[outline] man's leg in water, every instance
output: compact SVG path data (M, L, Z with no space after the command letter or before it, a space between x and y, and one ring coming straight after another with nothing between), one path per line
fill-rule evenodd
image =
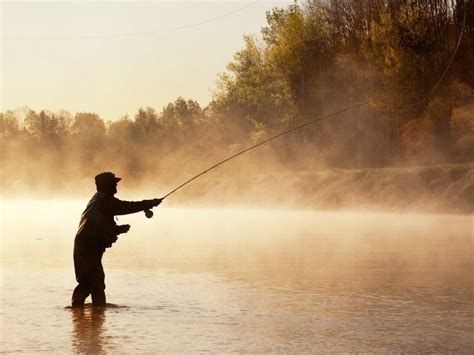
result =
M74 250L74 266L76 278L78 284L74 290L72 297L72 307L83 307L85 300L89 295L91 291L91 284L88 276L90 273L90 263L88 259L79 253Z
M92 297L92 303L95 305L105 305L105 295L104 291L105 287L104 281L105 277L102 265L101 263L102 253L95 255L89 255L85 256L75 252L74 257L74 262L76 278L79 284L75 289L72 296L72 307L83 307L86 299L91 293Z
M96 267L93 278L93 282L91 292L93 306L102 306L106 305L106 298L104 290L105 290L105 275L101 261L102 255L101 255Z
M89 295L91 293L90 286L89 284L81 283L79 283L76 287L73 292L72 299L72 307L83 307L86 299Z

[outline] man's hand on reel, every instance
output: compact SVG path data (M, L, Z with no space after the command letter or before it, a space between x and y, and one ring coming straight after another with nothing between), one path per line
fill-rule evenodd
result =
M144 211L145 215L147 218L151 218L153 217L153 213L151 210L151 208L156 207L162 203L163 199L161 198L154 198L156 199L148 200L149 204L150 202L150 207Z

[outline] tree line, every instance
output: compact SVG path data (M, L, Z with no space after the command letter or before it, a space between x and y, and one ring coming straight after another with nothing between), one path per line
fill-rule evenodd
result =
M220 76L211 102L204 109L195 100L179 98L158 112L151 107L140 108L134 116L106 122L95 113L81 112L73 115L68 112L7 111L0 114L2 182L9 185L13 176L32 183L60 172L63 177L89 176L107 167L138 181L145 175L158 174L172 179L178 174L196 173L212 163L253 143L308 120L369 100L369 104L285 136L247 158L249 164L298 170L325 167L352 168L473 161L474 154L474 3L460 0L308 0L267 12L267 22L259 35L244 36L243 45ZM462 40L451 65L450 61L463 29Z

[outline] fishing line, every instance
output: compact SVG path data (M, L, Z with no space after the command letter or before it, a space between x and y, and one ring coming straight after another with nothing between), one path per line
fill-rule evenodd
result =
M89 35L62 37L18 37L0 36L0 39L23 40L58 40L81 39L106 38L127 37L146 35L151 35L166 32L176 31L195 27L214 22L243 10L257 3L257 0L242 7L230 12L214 18L194 24L175 27L159 30L141 32L117 34L95 35ZM201 176L223 164L247 152L282 136L293 132L315 123L338 115L369 104L375 100L372 99L367 101L357 104L348 107L321 117L311 120L275 135L249 147L235 154L230 156L208 168L175 188L166 194L162 199L164 199ZM451 68L455 57L460 47L465 29L466 18L467 14L466 5L470 0L464 0L463 3L464 12L463 21L460 34L454 52L440 78L428 93L420 99L410 104L402 105L397 106L402 107L413 106L425 101L437 90L447 75Z
M362 107L374 101L372 98L370 100L350 106L348 107L321 117L311 120L275 135L234 154L215 164L176 187L166 194L162 199L164 199L201 176L223 164L247 152L282 136L293 132L315 123L338 115L342 113L350 111L354 109ZM413 106L425 101L437 90L451 68L455 57L460 47L465 30L466 18L466 4L469 0L463 2L464 11L463 20L459 37L454 51L445 70L440 78L426 95L420 99L410 104L404 105L399 105L399 107Z
M246 9L256 4L259 1L254 1L244 6L232 11L216 17L200 22L192 24L168 28L157 30L138 32L115 34L93 35L66 36L58 37L41 37L19 36L0 36L0 39L11 40L64 40L87 39L96 39L111 38L130 37L139 36L150 35L181 30L192 28L215 22L229 16Z
M465 29L466 19L467 15L466 4L469 3L469 0L464 0L463 5L464 11L462 24L460 34L454 51L448 63L448 64L440 78L432 88L425 96L418 100L412 103L402 105L398 105L398 107L405 107L414 106L427 100L438 88L445 78L448 72L449 72L454 61L454 59L460 47Z

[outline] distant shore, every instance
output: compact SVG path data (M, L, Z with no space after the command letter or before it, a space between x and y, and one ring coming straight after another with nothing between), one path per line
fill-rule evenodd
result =
M337 169L314 171L270 173L241 176L217 176L203 177L173 196L173 203L198 205L210 203L221 205L263 205L267 207L291 207L322 209L358 209L396 211L414 211L436 213L474 214L474 164L463 164L435 165L430 166L363 169Z

